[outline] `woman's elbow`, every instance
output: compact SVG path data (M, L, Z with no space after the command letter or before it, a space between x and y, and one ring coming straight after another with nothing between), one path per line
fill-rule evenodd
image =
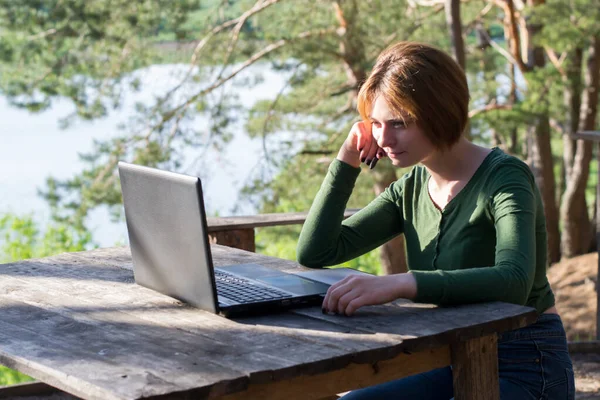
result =
M320 268L323 266L316 260L313 255L315 253L305 246L299 243L296 250L296 259L298 263L306 267L311 268Z
M515 304L524 305L526 304L529 297L529 293L531 289L531 286L527 280L521 279L517 279L509 286L506 293L506 297L504 301Z

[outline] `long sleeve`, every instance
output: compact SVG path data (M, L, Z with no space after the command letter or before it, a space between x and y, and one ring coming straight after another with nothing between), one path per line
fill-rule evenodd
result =
M502 301L525 305L530 294L536 273L536 226L539 210L536 198L536 188L533 177L524 164L509 163L494 172L496 177L491 185L493 190L488 201L488 213L494 225L496 241L495 246L495 264L473 268L447 270L439 269L432 271L412 271L416 279L418 294L415 301L440 304L456 304L489 301ZM474 247L472 257L478 257L478 249Z
M360 170L338 160L334 160L331 165L319 191L312 205L301 232L297 248L297 258L299 263L308 267L316 268L338 264L357 257L374 249L402 232L401 199L398 181L393 184L367 206L346 220L343 219L343 214Z

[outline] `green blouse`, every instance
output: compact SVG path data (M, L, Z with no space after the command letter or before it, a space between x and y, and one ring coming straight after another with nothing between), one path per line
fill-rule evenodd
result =
M360 170L336 159L332 163L312 206L299 238L297 252L298 261L305 266L315 268L342 263L372 250L399 234L404 233L408 266L417 283L417 297L414 301L447 305L492 301L501 301L534 307L541 313L555 304L554 296L546 276L547 256L547 242L544 212L540 194L529 167L522 161L495 148L490 153L464 188L441 210L435 206L428 193L427 184L430 175L423 166L416 166L407 174L389 186L383 193L354 215L344 221L343 214Z

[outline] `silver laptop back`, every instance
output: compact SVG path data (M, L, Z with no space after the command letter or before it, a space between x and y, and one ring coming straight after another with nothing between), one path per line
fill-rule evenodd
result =
M215 313L219 312L213 274L212 258L208 238L200 178L127 163L120 161L118 165L127 227L134 268L134 275L136 283L181 300L199 308Z

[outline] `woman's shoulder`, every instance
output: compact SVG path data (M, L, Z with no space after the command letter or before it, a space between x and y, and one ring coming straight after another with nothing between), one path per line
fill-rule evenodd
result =
M392 193L396 196L406 197L409 194L420 190L427 181L428 173L424 166L418 165L412 167L407 171L406 171L395 181L388 187L387 191Z
M533 187L535 184L535 178L531 169L526 162L514 155L507 153L501 149L496 147L490 153L483 177L487 185L497 186L516 181L527 182Z

